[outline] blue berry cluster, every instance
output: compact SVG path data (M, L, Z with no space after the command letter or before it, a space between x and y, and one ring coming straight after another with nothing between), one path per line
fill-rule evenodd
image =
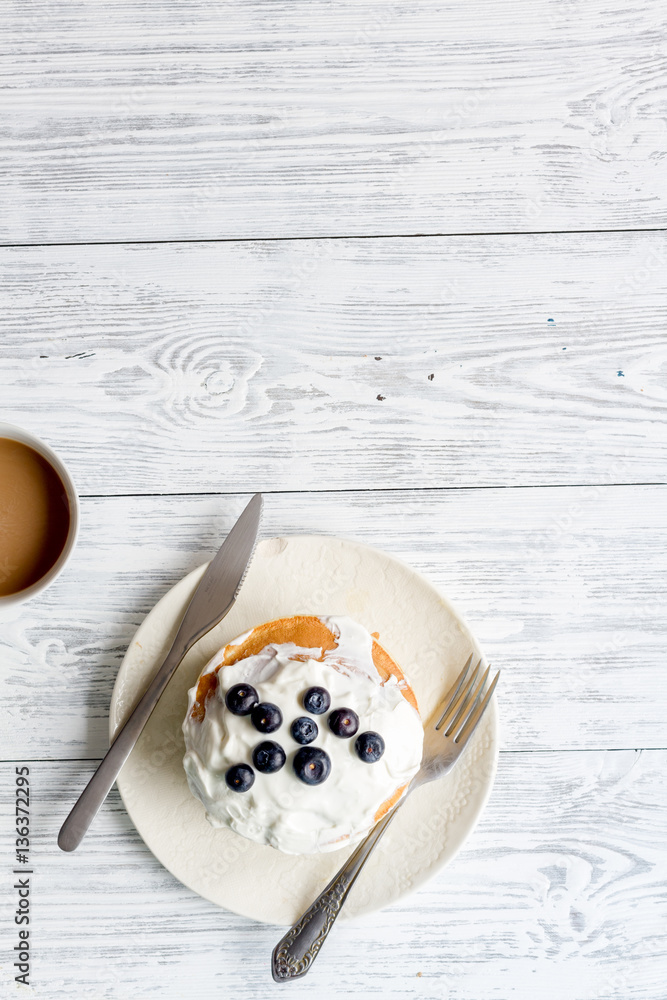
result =
M296 776L306 784L317 785L326 780L331 772L331 760L324 750L309 745L318 737L319 728L315 720L303 715L292 722L290 729L293 739L301 745L294 757L292 766ZM282 712L276 704L259 701L258 693L252 685L240 683L233 686L227 691L225 702L229 711L238 716L248 716L257 731L264 734L271 734L279 729L283 721ZM279 743L265 739L254 748L252 756L254 766L257 771L268 774L278 772L286 764L286 753ZM330 712L327 720L330 731L339 738L351 738L358 732L359 718L353 710L343 707ZM355 742L356 753L363 762L372 763L380 759L385 749L384 741L378 733L368 731L359 735ZM255 782L254 769L247 764L234 764L226 771L225 778L228 787L237 792L247 792ZM306 691L302 699L303 708L312 715L323 715L330 709L331 697L323 687L313 686Z

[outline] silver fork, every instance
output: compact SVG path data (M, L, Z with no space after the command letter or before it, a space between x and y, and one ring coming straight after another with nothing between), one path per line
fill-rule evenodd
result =
M279 942L272 954L272 973L275 981L283 982L302 977L308 972L340 911L352 886L375 847L400 807L413 790L448 773L459 758L488 706L500 675L499 670L488 686L489 666L481 676L481 659L471 673L472 653L458 678L433 716L436 722L425 727L424 749L421 767L396 806L379 821L311 906Z

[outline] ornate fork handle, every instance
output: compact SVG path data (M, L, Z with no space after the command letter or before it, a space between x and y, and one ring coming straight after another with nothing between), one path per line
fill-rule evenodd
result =
M424 752L421 767L394 809L381 819L313 904L279 942L272 955L272 975L277 982L300 978L308 972L337 917L353 884L377 843L403 802L416 787L444 776L454 766L467 745L490 702L499 677L499 670L488 686L489 666L480 678L482 658L469 674L474 657L472 653L455 682L434 714L435 723L424 727Z
M272 958L272 973L275 981L282 982L299 978L308 972L337 917L355 880L400 806L407 796L407 791L394 809L381 819L353 853L347 862L310 907L279 942L274 950Z

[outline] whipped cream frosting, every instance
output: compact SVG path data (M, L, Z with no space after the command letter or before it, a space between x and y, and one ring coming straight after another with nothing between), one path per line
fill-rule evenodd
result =
M183 725L186 747L184 765L190 789L205 807L207 819L215 827L225 826L258 843L270 845L290 855L330 851L360 841L374 823L378 808L413 777L420 765L423 745L423 727L417 712L401 693L399 683L393 675L383 683L372 660L372 637L362 626L343 616L320 618L335 636L338 646L322 654L322 649L302 649L293 643L269 644L262 651L220 669L216 691L207 701L205 716L201 722L191 717L198 685L190 689L188 711ZM331 775L320 785L307 785L295 775L291 762L300 747L290 734L292 720L307 715L300 698L313 685L324 687L331 695L330 711L314 718L320 733L310 746L325 749L331 760ZM256 730L248 716L235 716L223 703L227 689L242 681L256 687L260 701L278 704L284 719L279 729L267 736ZM253 747L267 738L280 743L287 755L286 765L274 774L256 772L253 786L243 794L228 788L224 774L232 764L252 764ZM385 752L376 763L361 762L354 748L355 738L338 738L327 725L328 712L340 707L350 708L360 717L358 733L376 731L384 738ZM223 649L205 666L202 675L213 671L222 663ZM246 637L239 637L229 645L238 645Z

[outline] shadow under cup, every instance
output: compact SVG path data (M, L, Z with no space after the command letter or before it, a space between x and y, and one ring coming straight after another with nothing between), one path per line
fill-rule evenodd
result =
M9 424L0 423L0 610L21 603L46 588L62 570L73 549L78 529L78 499L70 476L64 465L50 448L31 434Z

